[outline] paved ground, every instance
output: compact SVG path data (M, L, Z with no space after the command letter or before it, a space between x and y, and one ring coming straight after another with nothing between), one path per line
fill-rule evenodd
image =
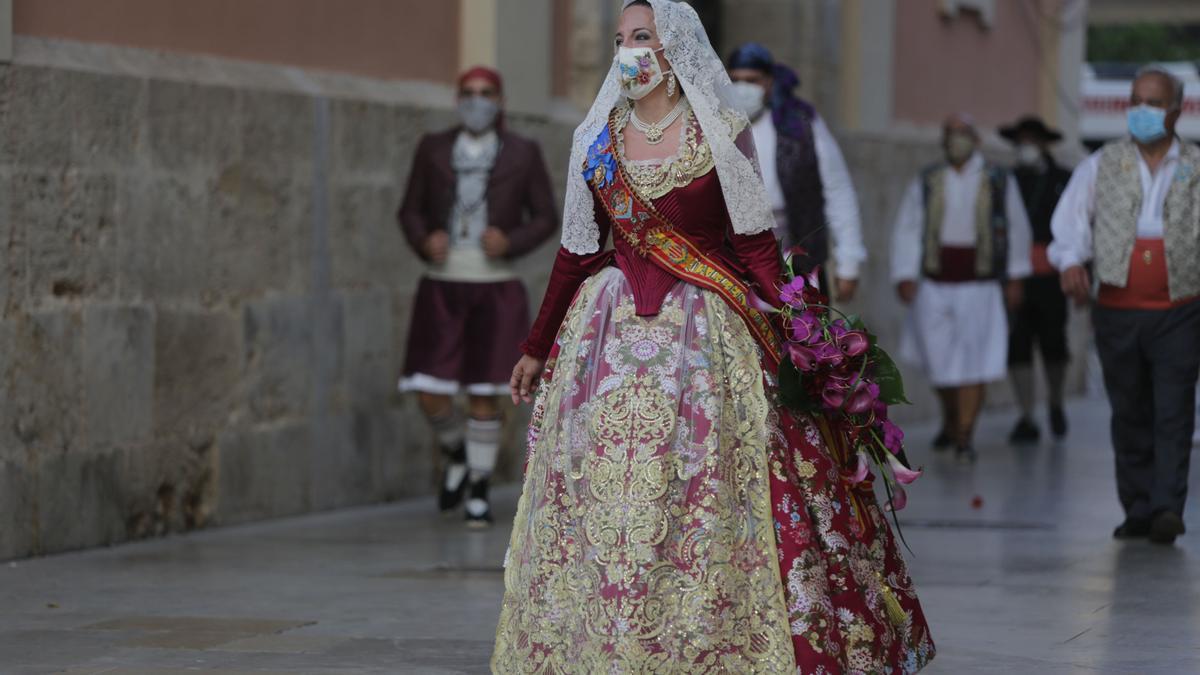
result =
M499 564L507 541L507 526L480 535L430 513L430 504L423 502L359 510L212 532L0 566L0 673L149 674L216 673L485 673L502 586ZM1188 519L1198 530L1173 549L1113 542L1108 534L1120 517L1113 493L1104 404L1084 401L1071 406L1075 428L1068 445L1016 451L997 443L981 444L982 461L971 468L920 452L931 429L910 429L916 457L927 464L927 477L911 494L905 530L916 556L911 563L941 652L930 673L1200 673L1200 508L1194 499ZM994 416L986 421L982 436L999 439L1007 432L1008 416ZM510 520L516 493L503 494L501 518Z

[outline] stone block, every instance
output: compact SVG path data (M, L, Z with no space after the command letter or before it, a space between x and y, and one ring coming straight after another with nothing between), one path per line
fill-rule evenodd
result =
M330 148L333 170L339 174L387 175L394 171L398 162L403 161L403 139L420 132L415 122L403 125L394 108L380 103L350 100L336 100L331 102L331 116L332 142Z
M122 181L120 188L122 207L122 235L119 250L119 296L126 300L165 300L186 299L210 305L214 300L211 264L211 244L207 231L211 188L204 180L163 173L132 175Z
M94 448L130 444L149 440L152 434L154 413L155 317L153 308L91 306L84 310L82 354L85 399L87 414L87 443Z
M34 448L53 448L60 452L80 452L86 448L83 435L84 425L82 319L76 310L15 313L0 323L1 343L9 353L1 376L4 395L0 397L0 445L9 457Z
M4 101L1 106L0 132L3 143L2 155L14 166L26 168L50 168L60 170L71 163L73 113L70 89L65 85L71 75L65 71L52 68L25 66L10 66L6 72L6 85L3 90Z
M154 358L154 425L156 437L198 438L213 434L228 423L240 399L241 377L241 325L237 315L230 312L159 308L156 316L153 354Z
M264 172L238 163L225 168L218 177L210 197L209 225L206 230L212 257L208 261L214 291L224 296L237 298L273 292L300 291L310 276L311 225L299 217L298 192L304 190L290 176Z
M32 555L38 550L37 534L38 526L36 519L37 511L34 492L35 480L27 465L28 457L8 459L0 458L0 513L4 513L4 526L0 528L0 561Z
M312 510L327 510L361 504L369 500L372 493L372 441L375 415L364 413L318 415L312 420L313 440L311 463L312 468L311 505Z
M392 294L385 290L345 294L342 298L344 338L345 387L350 405L357 409L376 411L386 409L391 402L398 372L394 351L395 347L392 307Z
M413 496L429 494L437 485L436 453L433 446L433 437L426 421L412 399L372 418L371 441L373 448L373 475L375 496L379 499L391 501Z
M112 175L86 173L72 170L64 172L19 171L13 176L11 190L22 197L12 203L12 227L21 229L20 239L25 246L28 264L28 296L34 305L79 297L108 298L114 294L117 272L118 230L116 220L116 183Z
M247 429L230 430L219 437L217 444L219 456L219 471L216 514L219 522L223 524L301 513L312 509L309 497L313 476L310 469L313 449L311 429L307 421L293 424Z
M24 303L27 284L27 257L24 239L25 232L23 227L17 226L13 218L12 203L12 175L7 169L0 169L0 244L0 283L0 313Z
M236 89L152 79L148 84L147 102L148 148L151 161L157 167L170 170L195 170L198 166L212 169L221 169L240 160L241 152L241 130L239 126L240 94Z
M37 471L36 492L40 552L57 552L118 542L126 539L126 525L122 508L122 467L127 462L122 451L95 453L64 452L57 448L44 446L37 451Z
M243 362L245 405L250 421L258 422L300 418L313 412L314 376L317 371L315 359L340 358L340 350L333 354L317 354L314 349L314 333L313 308L307 298L287 297L250 302L243 311Z
M265 91L247 91L242 94L240 124L244 162L257 169L278 174L290 174L296 170L307 175L311 169L314 147L314 100L306 96Z
M408 278L413 270L416 258L409 248L395 220L395 212L400 198L395 188L359 184L337 185L332 191L331 205L332 220L329 238L332 255L333 285L342 289L356 289L385 286L391 288L400 288L403 284L416 281Z
M78 72L63 71L61 86L66 88L70 96L73 130L73 159L81 166L109 169L127 168L132 164L138 151L145 143L145 118L146 84L144 80L126 77Z
M193 438L171 437L136 446L123 453L124 462L120 469L120 486L119 503L128 539L135 539L189 530L206 525L212 518L216 503L218 469L218 452L216 446L216 433L205 436L197 436Z

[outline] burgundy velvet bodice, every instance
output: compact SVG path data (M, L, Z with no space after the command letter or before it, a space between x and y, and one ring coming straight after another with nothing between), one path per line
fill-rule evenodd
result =
M777 304L778 284L782 271L778 245L771 229L752 235L740 235L733 232L716 170L712 170L683 187L676 189L653 201L654 208L704 254L720 260L753 286L759 295L772 304ZM522 346L523 353L544 359L549 353L558 330L577 291L587 277L613 263L622 270L633 292L636 311L639 316L657 315L668 292L680 279L639 253L622 237L618 235L613 238L614 249L587 255L576 255L561 247L557 255L548 288L538 315L529 336ZM599 249L605 248L612 226L606 212L597 204L596 220L600 228Z

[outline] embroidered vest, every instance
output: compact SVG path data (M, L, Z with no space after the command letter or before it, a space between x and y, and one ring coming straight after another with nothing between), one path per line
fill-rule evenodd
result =
M1095 187L1094 252L1097 277L1102 283L1121 288L1126 287L1137 234L1137 225L1143 198L1137 147L1130 139L1110 142L1102 148ZM1163 206L1164 234L1170 300L1178 300L1200 295L1200 167L1200 149L1190 143L1179 141L1181 145L1179 160Z
M797 99L793 102L791 123L776 122L777 135L776 166L784 192L788 229L793 243L804 248L811 265L824 265L828 258L829 240L826 229L824 187L819 168L813 124L816 118L816 110L806 102Z
M1008 222L1006 208L1006 197L1008 174L1005 169L987 164L984 169L975 207L976 253L975 274L979 280L1003 279L1007 276L1008 242ZM925 219L923 246L923 269L926 276L937 276L941 271L941 230L945 212L945 171L952 170L945 162L928 167L921 172Z

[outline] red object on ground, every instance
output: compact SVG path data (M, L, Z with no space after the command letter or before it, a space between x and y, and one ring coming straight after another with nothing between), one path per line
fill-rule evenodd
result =
M983 498L977 495L971 499L971 507L977 510L982 508L983 504Z

